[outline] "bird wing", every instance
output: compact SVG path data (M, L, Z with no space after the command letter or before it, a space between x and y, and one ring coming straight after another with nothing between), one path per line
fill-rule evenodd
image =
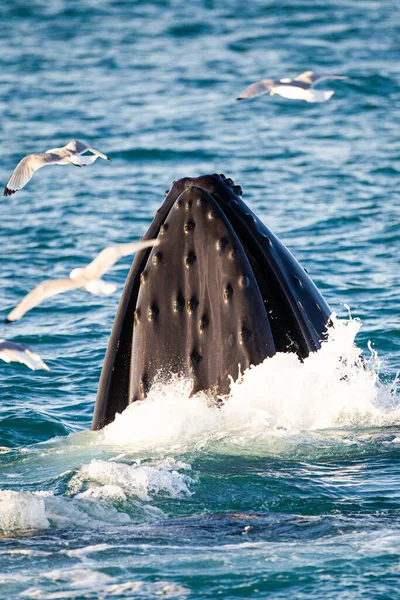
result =
M4 349L0 348L0 359L7 363L13 362L15 353L15 350L11 349ZM16 360L17 363L20 360Z
M85 152L85 151L89 149L89 146L85 143L81 141L77 140L72 140L63 148L75 154L81 154Z
M85 143L77 140L71 140L62 150L67 153L70 157L72 155L76 157L77 155L81 155L87 151L92 152L96 158L89 157L92 159L91 162L82 163L78 164L78 162L70 161L79 166L84 166L87 164L91 164L95 161L97 157L101 157L105 160L110 160L106 155L95 149L89 146Z
M45 151L46 154L49 153L57 154L64 150L64 148L51 148L53 149L49 149Z
M51 371L47 364L42 360L38 354L33 352L27 347L24 352L24 356L26 357L24 362L27 366L33 370L38 370L42 369L49 372Z
M82 275L85 279L90 280L96 279L100 277L110 269L121 257L126 256L144 249L155 246L160 244L160 240L156 239L142 241L129 243L108 247L102 250L88 266L83 271Z
M91 147L90 147L87 149L95 155L99 157L104 159L105 160L110 160L109 157L97 150Z
M23 158L17 165L8 181L4 191L4 196L8 196L23 188L32 177L35 171L36 171L40 168L49 164L55 164L60 161L60 156L55 153L47 153L30 154Z
M8 347L0 345L0 359L1 359L8 363L13 362L24 364L33 370L43 369L50 372L50 368L41 359L39 355L31 351L29 347L23 344L16 344L10 343L6 346Z
M241 100L259 96L266 93L270 91L276 86L278 82L274 80L262 80L252 84L248 87L243 91L242 91L237 100Z
M323 73L318 73L311 71L307 71L302 73L293 80L296 81L308 84L311 87L315 85L321 81L325 79L348 79L347 76L334 75Z
M300 74L294 78L294 81L305 83L311 86L315 81L317 74L312 71L307 71Z
M73 279L66 278L44 281L37 286L23 298L23 299L7 316L6 321L9 322L18 320L27 312L42 302L47 298L60 294L72 289L78 288L85 284L85 282L82 277L77 277Z
M11 342L1 338L0 343L0 351L7 350L15 350L23 352L24 351L29 348L26 344Z

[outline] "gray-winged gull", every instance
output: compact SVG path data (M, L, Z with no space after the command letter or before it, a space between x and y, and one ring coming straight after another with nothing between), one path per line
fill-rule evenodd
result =
M316 73L312 71L306 71L293 79L287 78L279 80L261 80L251 85L243 91L237 99L242 100L251 98L262 95L269 92L272 95L277 94L286 98L297 100L304 100L311 103L324 102L330 99L335 92L331 90L316 90L312 89L314 85L325 79L349 79L345 76Z
M107 295L115 291L116 285L102 281L101 276L111 268L119 258L150 247L161 244L159 239L152 239L150 240L122 244L105 248L99 253L91 263L84 268L71 271L69 278L65 278L43 281L24 297L22 301L10 312L4 322L10 322L18 320L27 312L48 298L73 289L82 288L95 295Z
M106 160L110 160L106 155L89 146L88 144L77 140L71 140L67 145L61 148L54 148L42 153L30 154L25 157L20 161L10 177L4 190L4 196L8 196L13 194L23 188L37 170L47 165L61 165L72 164L75 166L80 167L92 164L99 157ZM83 156L81 155L88 150L93 154Z

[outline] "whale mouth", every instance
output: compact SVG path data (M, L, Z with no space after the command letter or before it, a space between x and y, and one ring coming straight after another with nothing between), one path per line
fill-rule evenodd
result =
M321 340L325 339L331 311L306 272L282 243L256 216L242 200L240 186L222 175L208 175L195 178L185 178L173 183L144 238L160 237L161 245L139 252L136 256L127 279L109 343L101 377L92 428L98 429L110 422L132 402L145 399L153 383L161 378L179 375L192 379L194 393L201 390L214 390L216 394L228 394L230 377L236 380L240 372L279 352L295 352L302 359L320 347Z

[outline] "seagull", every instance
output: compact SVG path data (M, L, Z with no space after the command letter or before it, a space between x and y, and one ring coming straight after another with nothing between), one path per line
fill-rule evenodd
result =
M107 295L116 291L116 286L103 281L100 277L109 270L120 258L150 247L156 246L160 244L160 239L151 239L149 240L122 244L105 248L99 253L91 263L84 268L74 269L70 274L69 278L63 278L43 281L24 297L22 301L10 312L5 320L6 323L18 320L27 312L48 298L73 289L81 288L85 289L94 295Z
M52 165L56 164L61 165L72 164L75 166L80 167L92 164L99 157L108 161L112 160L104 154L96 150L85 143L77 140L71 140L67 145L61 148L54 148L42 153L30 154L25 157L20 161L9 179L4 191L4 196L10 196L24 187L32 177L35 171L47 165ZM83 156L81 155L88 150L93 154Z
M24 364L33 370L44 369L42 370L51 371L44 361L42 361L38 354L32 352L30 348L26 345L7 341L4 339L0 339L0 358L7 363L16 362Z
M241 93L237 100L242 100L251 98L262 95L269 92L272 95L277 94L286 98L297 100L304 100L311 103L324 102L330 99L335 92L331 90L325 91L311 89L319 82L326 79L348 79L348 77L338 75L322 74L311 71L306 71L293 79L287 78L279 80L261 80L251 85Z

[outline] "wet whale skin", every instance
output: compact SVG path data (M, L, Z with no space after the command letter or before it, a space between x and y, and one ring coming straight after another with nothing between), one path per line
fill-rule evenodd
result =
M222 175L207 175L195 178L183 178L173 184L143 239L159 237L162 243L155 248L142 251L136 255L126 282L109 341L98 390L92 428L99 429L109 423L132 402L144 400L154 380L168 380L173 373L193 380L193 391L212 390L216 395L229 393L230 375L234 379L250 365L256 365L277 352L296 352L301 359L318 349L326 334L331 312L326 302L308 275L286 247L256 216L242 200L240 187Z

